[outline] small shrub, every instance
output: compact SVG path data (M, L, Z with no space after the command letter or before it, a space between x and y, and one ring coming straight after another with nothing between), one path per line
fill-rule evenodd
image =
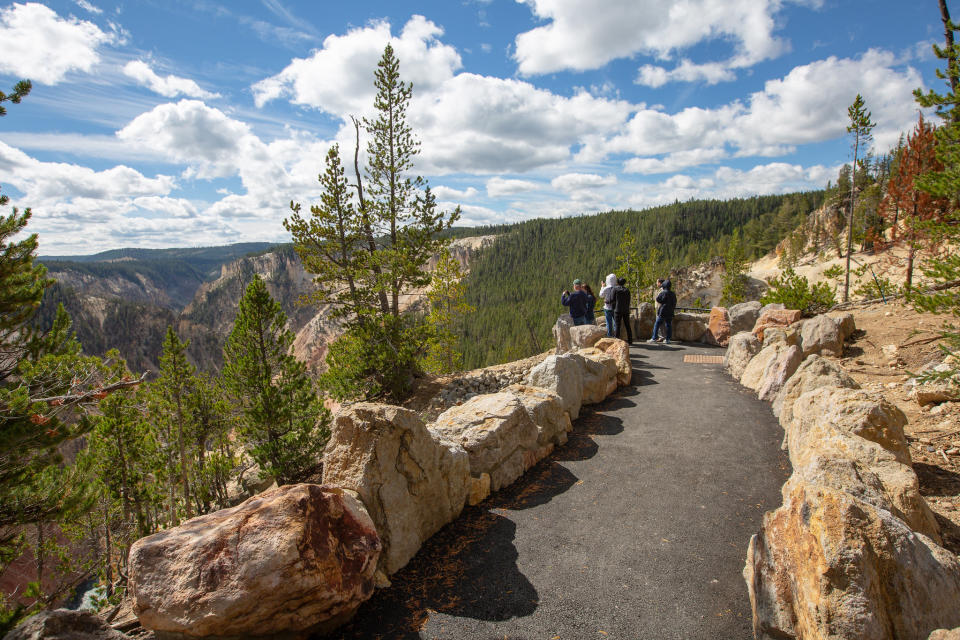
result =
M875 280L871 277L864 280L862 284L854 290L854 295L861 296L866 300L871 300L879 298L890 297L901 293L900 287L895 284L885 277L879 277Z
M823 281L811 286L806 277L797 274L790 268L782 272L780 276L774 278L769 282L770 288L761 299L762 304L777 303L783 303L787 308L800 310L805 316L809 316L824 312L836 304L835 289Z

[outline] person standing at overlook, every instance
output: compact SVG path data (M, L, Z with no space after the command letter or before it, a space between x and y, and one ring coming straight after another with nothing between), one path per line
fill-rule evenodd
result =
M671 291L671 284L669 278L662 283L662 287L660 292L657 296L656 301L660 305L657 313L657 317L653 329L653 336L646 342L651 343L655 343L659 327L662 322L665 326L665 337L664 344L670 344L672 335L672 321L677 301L676 294Z
M574 326L584 325L588 323L587 316L587 310L590 301L590 297L586 292L582 290L582 282L579 278L574 281L574 292L571 294L568 290L564 290L562 294L561 302L563 306L569 307L569 312L573 320Z
M615 318L614 327L614 336L619 338L622 329L625 329L628 344L632 344L633 340L632 332L629 315L630 311L630 292L626 286L626 278L621 278L617 280L617 285L614 289L614 314Z
M607 334L608 337L615 337L614 328L614 305L613 290L616 285L617 279L615 274L611 273L606 276L605 284L603 284L598 295L604 300L604 310Z
M582 286L582 290L588 295L589 301L586 317L588 324L595 324L595 312L596 298L589 284L584 283Z

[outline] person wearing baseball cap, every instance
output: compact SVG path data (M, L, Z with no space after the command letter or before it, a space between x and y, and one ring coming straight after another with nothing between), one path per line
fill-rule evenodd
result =
M563 290L561 301L562 305L570 308L569 312L575 326L588 324L587 313L587 309L591 300L589 295L582 288L582 281L578 278L573 281L574 291L572 294L567 290Z

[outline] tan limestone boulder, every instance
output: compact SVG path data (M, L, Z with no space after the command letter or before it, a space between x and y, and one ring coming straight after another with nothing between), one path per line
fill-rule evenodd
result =
M491 493L491 482L489 474L483 473L478 477L470 477L469 482L469 488L467 502L470 506L475 506L487 498Z
M249 637L279 635L297 637L328 630L344 622L372 593L381 545L373 523L360 501L338 486L298 484L271 489L234 507L199 517L135 542L129 554L129 591L142 626L158 634L179 634L183 637Z
M761 344L765 347L774 344L780 344L788 346L800 345L800 334L795 326L786 328L778 327L768 327L764 332Z
M869 638L926 638L933 630L960 626L960 565L956 556L935 544L929 537L916 533L889 512L859 500L843 491L806 482L794 475L783 488L784 505L764 516L762 528L750 541L744 574L753 612L755 638L821 638L857 640Z
M575 326L570 328L571 345L574 350L592 347L598 341L607 335L605 329L593 324Z
M924 406L940 404L945 402L958 400L958 394L960 394L960 386L952 384L948 381L936 381L916 384L909 392L909 396L916 401L919 406Z
M441 414L431 426L431 433L462 446L468 455L471 475L478 478L484 473L489 474L491 490L496 491L508 485L521 476L528 467L529 458L538 450L539 432L526 408L513 392L500 392L473 397L462 405L453 407Z
M636 315L631 317L633 333L635 340L645 340L651 338L653 328L656 318L656 313L655 304L648 302L643 302L638 305Z
M841 341L844 342L848 340L856 330L856 326L855 319L852 313L848 312L830 312L825 314L832 319L837 325L840 335Z
M586 350L582 361L583 371L583 404L591 404L600 403L616 390L617 386L618 372L617 362L615 358L596 349L592 351Z
M782 426L789 424L793 415L793 403L805 392L820 388L840 388L859 389L860 385L841 368L838 364L819 355L814 355L805 359L776 396L772 404L773 413L780 418Z
M803 357L799 346L793 345L780 350L777 355L764 371L757 391L759 399L772 402L801 364Z
M524 380L525 385L547 389L554 392L561 397L563 409L574 419L578 418L583 398L583 382L584 374L583 355L569 353L549 356L530 370Z
M129 636L115 630L101 618L90 611L57 609L42 611L24 621L4 636L3 640L129 640Z
M710 312L705 339L706 343L721 346L727 346L731 335L731 323L727 308L721 307L713 307Z
M934 631L929 635L927 640L960 640L960 627L951 630L945 629L939 629Z
M842 356L843 342L838 324L831 318L825 315L818 315L804 321L800 332L804 358L814 354L838 357Z
M573 321L569 314L559 316L552 330L555 341L555 354L563 354L569 352L572 348L571 336L570 331L573 327Z
M672 339L684 342L698 342L706 334L707 328L706 316L690 313L676 313L672 322Z
M730 340L724 358L724 366L732 377L738 380L742 377L744 371L751 360L761 349L761 344L752 333L746 331L735 334Z
M791 462L795 471L811 480L815 478L819 484L836 488L893 513L913 529L939 542L939 528L932 512L920 493L918 479L913 470L903 427L907 419L899 409L882 398L861 390L826 387L805 393L794 403L792 420L785 428Z
M730 320L732 334L736 334L744 331L752 331L760 314L761 304L759 301L749 301L736 304L728 308L728 313Z
M630 384L632 380L632 366L630 358L629 345L625 341L615 338L604 337L593 346L601 351L615 358L618 370L617 381L619 386L626 386Z
M755 391L759 390L760 386L762 385L767 368L777 359L781 352L789 348L781 344L771 344L761 349L749 362L745 368L740 378L740 384Z
M801 319L802 315L799 310L793 310L770 308L765 307L758 319L753 329L754 334L762 343L764 340L764 332L767 328L776 327L787 327Z
M468 489L469 465L466 452L457 444L434 439L416 412L394 406L370 403L358 403L341 411L334 420L324 457L323 482L356 491L374 522L383 545L380 566L389 576L404 566L416 553L424 541L459 515L465 503Z
M562 400L558 394L549 390L520 384L515 384L507 387L504 391L514 394L527 411L538 430L538 444L539 448L563 445L568 440L567 433L573 430L569 414L563 408Z

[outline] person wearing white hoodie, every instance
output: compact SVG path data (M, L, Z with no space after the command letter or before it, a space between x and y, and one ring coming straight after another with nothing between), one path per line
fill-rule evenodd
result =
M615 274L611 273L606 276L605 283L601 283L601 288L598 295L604 300L604 310L606 325L607 337L615 337L614 328L614 310L615 306L614 293L614 289L617 285L617 278Z

